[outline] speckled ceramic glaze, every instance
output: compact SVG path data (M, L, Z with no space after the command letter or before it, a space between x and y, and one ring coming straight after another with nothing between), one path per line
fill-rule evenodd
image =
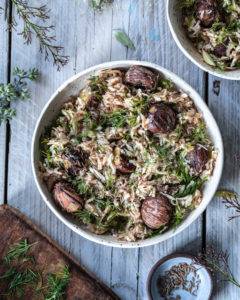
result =
M170 255L165 257L156 263L151 270L149 274L147 284L147 288L149 300L164 300L167 298L162 297L159 292L158 284L159 278L165 275L165 272L171 269L171 267L178 265L181 263L187 263L189 266L192 262L197 270L196 274L190 273L188 279L199 281L199 285L197 290L194 294L187 291L183 289L175 289L172 293L169 299L173 299L190 300L209 300L211 297L213 285L211 276L209 272L205 267L194 262L193 257L186 255L177 254L175 255Z
M132 61L118 61L101 64L90 68L84 71L79 73L68 80L55 92L45 106L37 122L32 142L32 165L35 181L40 192L45 202L55 215L67 226L80 235L92 241L109 246L127 248L134 248L152 245L166 240L177 234L189 226L204 210L214 195L221 177L223 162L223 147L221 135L218 127L212 115L207 106L198 93L192 88L187 83L171 72L155 64L146 62ZM54 119L58 114L63 104L72 96L78 95L79 91L84 87L86 79L97 71L109 68L128 68L133 65L141 65L152 69L158 72L175 83L176 87L186 92L193 100L196 106L202 113L215 148L218 152L215 168L212 176L205 185L203 191L203 199L199 207L192 211L182 223L175 229L170 229L161 235L140 241L134 242L120 241L111 235L97 235L88 231L85 227L77 225L69 216L56 206L50 194L42 180L38 170L39 162L39 140L45 129Z
M215 69L209 65L205 63L201 55L194 46L192 42L188 39L184 29L182 25L182 13L180 8L179 10L179 0L166 0L166 7L168 23L173 37L175 41L180 49L185 55L188 58L201 69L211 74L225 79L234 80L240 80L240 70L230 71L223 71Z

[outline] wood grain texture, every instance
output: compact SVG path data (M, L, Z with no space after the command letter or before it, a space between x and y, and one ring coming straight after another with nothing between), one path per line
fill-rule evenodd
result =
M223 174L220 186L227 189L235 191L240 194L239 178L240 162L240 135L239 131L240 125L240 116L239 95L240 87L239 82L233 81L221 80L215 77L211 76L209 78L209 106L214 115L222 133L225 150L225 162ZM240 260L238 255L239 251L240 239L239 232L240 222L239 218L232 221L228 222L228 218L235 214L234 210L226 209L219 199L217 198L212 201L207 210L206 227L206 240L208 245L214 245L218 249L227 250L229 254L230 267L236 278L240 279ZM227 299L236 300L240 299L240 293L239 288L227 283L222 282L216 285L217 289L215 293L214 299L218 300Z
M156 246L132 250L117 249L101 246L86 240L73 233L57 219L45 205L36 187L32 176L30 158L31 139L37 119L44 105L51 95L62 82L76 73L90 66L110 60L132 59L147 60L161 65L174 72L184 79L191 85L204 97L207 86L205 74L184 57L175 44L170 34L165 16L165 0L115 0L113 5L107 8L102 12L95 12L87 6L87 1L77 0L65 0L57 1L51 0L46 3L51 11L51 20L56 27L56 39L61 42L70 58L70 63L59 72L39 54L39 46L35 38L31 46L26 46L17 32L13 32L12 41L11 63L12 67L19 66L24 68L37 67L42 74L40 82L31 85L32 97L30 101L16 104L17 116L11 123L11 133L8 176L8 203L19 209L28 216L64 248L69 251L91 272L113 289L122 299L131 300L137 299L146 300L146 281L148 272L154 263L165 255L175 252L197 252L201 249L204 239L203 218L199 218L187 229L173 238ZM239 192L239 178L240 151L238 146L240 141L238 130L239 126L238 83L222 81L219 96L214 93L213 85L216 78L209 76L209 104L223 132L227 156L222 186L228 187ZM231 265L235 274L240 277L239 263L236 254L238 250L239 240L237 233L238 219L231 223L223 222L229 214L219 201L213 201L208 208L206 221L207 243L215 243L225 249L230 247ZM0 68L0 81L7 80L8 35L2 28L5 21L4 15L0 15L0 54L4 64ZM114 29L125 29L134 42L136 51L128 50L116 41L114 35ZM0 141L0 202L3 191L5 156L5 130L1 126ZM236 300L240 298L237 289L229 285L223 285L213 299L222 300L227 299ZM37 2L45 4L47 0L42 0ZM0 0L0 4L5 1Z
M0 7L5 8L7 9L4 13L0 11L0 83L7 83L8 75L8 55L9 35L7 29L8 10L7 3L8 2L4 0L0 0ZM6 158L6 125L4 122L0 127L0 204L5 202L4 201L5 176Z

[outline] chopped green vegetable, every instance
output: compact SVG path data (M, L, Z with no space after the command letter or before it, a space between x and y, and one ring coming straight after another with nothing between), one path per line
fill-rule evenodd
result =
M173 216L172 222L172 226L175 228L182 222L184 218L186 213L186 209L179 206L181 205L177 204L175 207L175 210Z
M193 129L189 139L191 139L189 140L195 144L200 143L206 143L206 142L208 138L206 126L204 122L200 122L198 126Z
M159 82L159 86L164 89L171 90L174 86L173 82L171 80L167 79L160 79Z
M121 30L117 30L115 33L115 37L121 44L130 49L135 50L135 48L134 44L127 34L123 31Z

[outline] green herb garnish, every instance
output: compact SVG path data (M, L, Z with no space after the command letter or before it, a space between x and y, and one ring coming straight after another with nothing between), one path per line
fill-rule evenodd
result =
M34 244L28 244L28 241L25 239L12 246L4 258L5 263L9 264L14 260L22 258L26 258L26 255L27 253Z
M70 274L68 266L65 266L62 272L59 272L55 274L50 274L48 277L48 290L47 295L45 298L45 300L60 300L65 295L66 289L70 279Z
M116 30L115 35L116 40L122 44L124 46L130 49L135 50L135 48L134 44L127 34L124 31L120 30Z
M24 293L24 288L30 285L34 284L38 281L39 277L38 273L35 272L31 269L27 269L23 271L18 271L18 270L14 268L10 268L4 275L0 277L0 279L7 280L8 288L7 287L8 295L17 295L17 297L22 297Z
M181 205L178 204L175 206L175 210L172 218L172 224L173 228L175 228L182 222L184 218L186 213L186 209L179 206Z
M201 122L198 126L193 129L189 139L191 139L189 140L195 144L200 143L206 143L206 142L208 138L205 122Z
M110 4L114 1L112 0L90 0L90 4L93 9L96 10L102 10L104 6L104 5L109 4Z
M34 81L38 79L39 73L37 69L29 69L29 71L25 71L18 68L15 68L13 74L15 77L12 83L4 84L0 84L0 126L3 121L11 120L16 114L16 110L12 108L10 108L10 103L19 100L25 100L30 99L31 95L29 90L27 86L27 81L25 80L29 80Z
M100 122L101 126L105 128L106 127L111 127L120 128L124 127L127 121L127 114L126 110L118 109L120 110L116 110L111 113L108 113L102 116L102 120Z
M171 80L167 79L160 79L159 82L159 86L164 89L171 90L172 90L172 89L174 86L173 82Z

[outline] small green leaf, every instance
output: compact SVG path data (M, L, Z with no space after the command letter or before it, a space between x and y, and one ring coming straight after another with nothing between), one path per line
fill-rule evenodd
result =
M117 30L115 34L115 37L121 44L130 49L135 50L135 47L133 43L129 37L125 32L121 30Z
M216 64L210 55L210 53L209 55L206 51L202 50L202 54L203 58L204 61L211 66L216 66Z

